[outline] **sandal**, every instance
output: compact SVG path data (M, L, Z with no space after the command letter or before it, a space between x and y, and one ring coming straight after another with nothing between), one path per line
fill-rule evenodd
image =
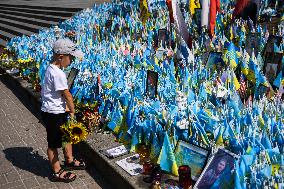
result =
M67 169L76 170L84 170L86 167L85 162L81 161L83 160L78 160L74 158L72 162L71 163L67 163L65 160L64 165ZM79 165L76 165L76 161L80 162Z
M76 179L76 175L71 172L67 172L66 170L61 168L57 173L54 172L51 177L50 180L53 182L61 182L68 183L74 181ZM64 172L65 174L62 178L61 176ZM72 173L75 176L71 177Z

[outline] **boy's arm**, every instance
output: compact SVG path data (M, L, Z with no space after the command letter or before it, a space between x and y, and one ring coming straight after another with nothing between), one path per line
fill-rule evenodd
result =
M70 113L70 117L73 118L74 118L75 109L74 108L73 98L71 94L68 89L66 89L62 91L62 94L66 101L67 109L68 110L69 108Z

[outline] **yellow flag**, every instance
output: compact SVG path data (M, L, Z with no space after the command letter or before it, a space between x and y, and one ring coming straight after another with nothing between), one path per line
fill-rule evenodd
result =
M140 0L140 6L141 20L144 25L148 19L150 15L149 10L148 12L148 7L147 0Z
M191 15L194 15L196 7L197 8L201 8L199 1L197 2L194 0L190 0L189 8L190 10Z

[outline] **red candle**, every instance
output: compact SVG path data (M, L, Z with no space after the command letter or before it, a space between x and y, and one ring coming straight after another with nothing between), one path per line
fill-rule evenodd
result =
M191 171L190 167L187 165L182 165L181 167L180 165L178 170L179 176L179 185L184 189L188 189L192 187Z

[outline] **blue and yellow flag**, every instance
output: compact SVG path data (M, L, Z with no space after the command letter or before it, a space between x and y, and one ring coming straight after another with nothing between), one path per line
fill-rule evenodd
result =
M160 152L161 152L161 148L156 132L153 132L153 140L151 145L150 158L156 162L158 160Z
M231 66L232 69L235 69L237 67L238 63L237 53L236 50L235 46L231 41L228 47L228 50L226 51L224 56L224 60L227 64Z
M178 167L175 158L171 143L170 142L169 137L166 131L165 133L164 140L161 152L160 153L158 160L158 164L160 164L161 169L165 171L169 172L176 176L178 176Z
M119 130L122 124L123 117L123 113L120 106L119 101L118 104L116 106L112 116L111 120L108 125L108 127L116 133L118 133Z

